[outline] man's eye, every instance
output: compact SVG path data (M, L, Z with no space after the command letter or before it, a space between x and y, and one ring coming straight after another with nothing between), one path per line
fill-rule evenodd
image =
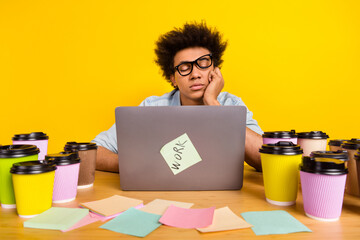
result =
M190 69L190 65L186 64L182 64L184 65L180 65L179 68L180 71L186 71Z
M199 66L203 67L207 67L210 63L210 59L206 58L201 58L203 59L199 59L197 63L198 63Z

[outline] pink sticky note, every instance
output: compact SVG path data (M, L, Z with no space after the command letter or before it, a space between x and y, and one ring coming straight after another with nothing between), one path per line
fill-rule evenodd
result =
M99 220L93 213L89 213L86 217L83 218L78 222L70 228L65 230L61 230L62 232L66 232L82 227L97 221Z
M166 211L160 219L159 222L166 225L181 228L203 228L208 226L212 224L215 207L200 209L187 209L178 207L171 205Z
M100 220L101 221L103 222L110 219L114 218L122 213L122 212L106 217L98 214L97 213L89 212L89 214L74 225L70 228L65 230L61 230L62 232L66 232L82 227L92 223ZM141 204L137 206L134 208L138 209L143 207L143 204Z

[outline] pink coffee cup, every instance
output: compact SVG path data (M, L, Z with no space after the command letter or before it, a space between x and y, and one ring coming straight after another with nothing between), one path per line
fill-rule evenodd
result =
M300 176L302 191L305 214L311 218L322 221L337 221L341 216L347 173L347 169L345 165L345 161L339 159L325 158L313 158L304 156L302 163L300 166Z
M62 152L57 154L52 154L46 155L46 161L55 163L57 167L55 174L54 186L52 202L55 203L62 203L69 202L75 200L77 193L77 187L79 174L80 160L78 156L77 152Z
M49 138L45 133L41 132L31 132L33 133L25 134L15 134L13 138L12 138L14 146L15 145L17 145L28 144L37 146L39 148L40 152L38 156L38 160L44 160L47 153L48 145L48 138Z
M297 135L295 132L295 130L290 130L292 131L282 131L264 132L264 134L262 136L263 140L263 144L275 144L281 141L288 141L293 142L296 146L297 142Z

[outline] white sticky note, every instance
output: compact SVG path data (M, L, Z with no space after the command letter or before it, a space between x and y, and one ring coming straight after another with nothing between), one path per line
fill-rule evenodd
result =
M174 175L175 175L194 165L202 160L200 156L195 147L186 133L164 145L160 151L160 152Z

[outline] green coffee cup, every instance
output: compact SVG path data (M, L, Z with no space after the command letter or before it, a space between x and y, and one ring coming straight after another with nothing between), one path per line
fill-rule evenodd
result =
M33 161L38 159L39 149L34 145L5 145L0 147L0 200L2 208L16 208L13 186L10 170L13 164L19 162Z

